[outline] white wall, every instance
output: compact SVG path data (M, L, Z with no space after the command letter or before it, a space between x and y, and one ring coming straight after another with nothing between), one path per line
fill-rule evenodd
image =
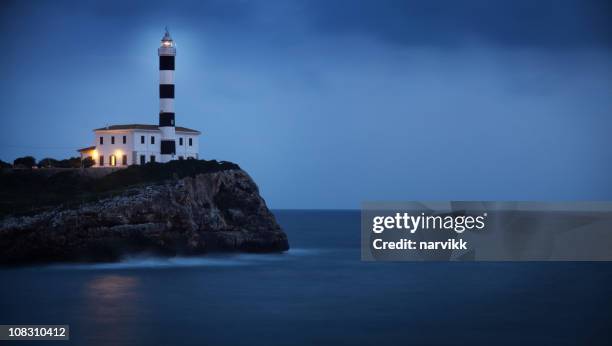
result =
M161 131L154 131L136 130L133 132L134 144L133 150L136 151L135 162L136 164L140 164L140 156L143 155L145 156L145 163L151 162L151 156L154 156L156 162L161 162L160 149L161 135ZM154 144L151 144L151 137L155 137ZM141 143L141 137L144 136L144 144Z
M96 154L94 158L96 162L96 166L99 166L99 157L104 156L104 167L110 167L110 159L113 154L116 158L116 167L123 166L122 155L127 155L127 165L131 164L132 156L133 138L131 135L131 131L127 130L114 130L112 131L95 131L94 143L96 147ZM103 144L100 144L100 137L103 137ZM123 139L124 135L126 139L126 144L123 143ZM112 137L114 137L114 144L112 144Z
M198 159L199 153L199 142L198 135L191 132L180 132L176 131L176 159L182 156L185 159L189 158L189 157ZM192 140L192 146L189 146L189 138L193 139ZM183 143L184 144L180 145L180 138L183 138Z
M161 136L161 131L141 130L103 130L99 131L95 131L94 143L96 147L94 158L96 167L99 167L99 156L104 156L104 167L110 167L110 159L111 155L115 155L116 159L116 167L124 167L122 159L122 155L127 155L127 165L140 164L140 156L145 155L145 163L151 162L151 156L154 156L156 162L161 162L160 148ZM183 158L199 158L199 136L191 132L176 132L176 159ZM114 135L115 140L114 144L111 144L111 139ZM123 145L123 136L126 136L126 143ZM100 143L100 137L104 138L102 146ZM192 145L189 147L189 139L192 138ZM141 143L141 136L144 136L144 143ZM179 138L183 138L183 142L181 146ZM155 139L151 145L151 137Z

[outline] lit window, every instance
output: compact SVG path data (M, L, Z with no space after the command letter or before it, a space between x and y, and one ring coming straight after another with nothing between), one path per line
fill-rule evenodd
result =
M110 166L116 166L116 159L115 155L111 155L110 158L110 163L109 161Z

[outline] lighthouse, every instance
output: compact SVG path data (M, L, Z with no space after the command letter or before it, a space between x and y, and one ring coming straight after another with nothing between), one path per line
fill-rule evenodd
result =
M200 131L182 126L176 126L175 121L174 98L175 92L174 81L175 59L176 51L174 42L166 28L165 33L158 48L159 66L159 119L158 124L140 124L134 123L110 125L100 128L94 129L94 141L92 145L78 150L82 159L91 158L94 162L94 167L111 167L124 168L130 165L143 165L151 163L166 162L173 160L199 159L199 141Z
M161 162L167 162L173 160L176 152L175 115L174 105L175 89L174 83L175 61L176 51L175 44L166 28L165 33L161 41L161 45L158 49L159 61L159 95L160 101L159 124L159 128L161 132L160 145Z

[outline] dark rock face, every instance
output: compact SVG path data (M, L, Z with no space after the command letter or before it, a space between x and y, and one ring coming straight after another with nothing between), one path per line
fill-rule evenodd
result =
M202 174L129 188L112 197L70 208L59 207L33 216L9 217L0 222L0 264L14 264L59 261L115 261L126 255L138 253L146 253L171 256L176 255L191 255L219 251L276 252L288 250L289 246L286 234L282 230L260 196L257 186L245 172L239 169L230 169L222 171Z

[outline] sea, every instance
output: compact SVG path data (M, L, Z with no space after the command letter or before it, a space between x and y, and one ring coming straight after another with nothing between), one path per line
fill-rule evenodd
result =
M290 239L291 250L278 254L232 254L182 258L131 258L119 263L85 264L59 264L0 270L0 324L61 324L70 326L70 341L17 341L15 345L276 345L612 345L612 262L363 262L360 258L360 211L275 210L274 214Z

